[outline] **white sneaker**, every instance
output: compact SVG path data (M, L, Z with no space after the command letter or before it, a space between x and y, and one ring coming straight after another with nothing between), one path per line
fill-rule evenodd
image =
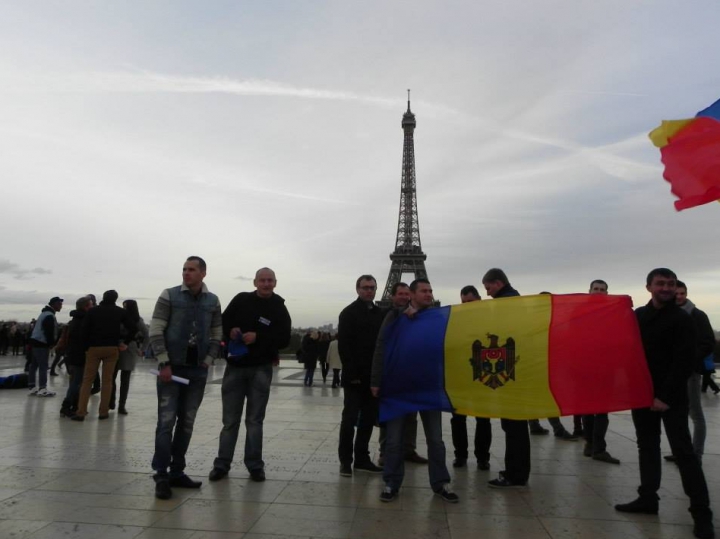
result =
M31 388L29 388L29 391L28 396L36 396L38 392L38 388L39 387L35 386Z
M49 391L45 388L41 389L36 392L37 397L53 397L57 394L55 392Z

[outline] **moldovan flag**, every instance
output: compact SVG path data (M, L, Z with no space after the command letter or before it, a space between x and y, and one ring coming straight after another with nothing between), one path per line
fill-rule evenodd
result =
M697 113L695 117L690 119L662 121L660 126L648 134L654 145L660 148L662 161L665 166L663 177L671 184L671 192L679 198L675 203L675 209L679 211L720 199L720 100Z
M653 400L653 389L631 300L628 296L575 294L569 295L545 295L504 298L429 309L419 312L413 319L403 316L386 329L380 420L386 421L407 413L424 410L439 410L474 416L519 419L543 418L577 414L591 414L649 407Z

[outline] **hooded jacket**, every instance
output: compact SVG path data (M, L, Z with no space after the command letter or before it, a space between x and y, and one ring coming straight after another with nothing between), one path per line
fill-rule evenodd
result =
M256 366L273 362L278 356L279 350L288 346L291 335L291 319L282 297L274 293L268 298L261 297L255 292L243 292L236 295L222 314L223 331L228 339L232 328L239 327L242 333L255 332L257 337L254 343L247 345L248 353L231 363L238 366Z

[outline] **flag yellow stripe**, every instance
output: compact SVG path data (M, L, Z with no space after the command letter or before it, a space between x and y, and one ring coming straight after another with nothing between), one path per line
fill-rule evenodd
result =
M668 144L670 138L695 119L694 119L672 120L663 120L660 126L651 131L648 135L654 145L659 148L662 148Z
M451 402L457 413L483 417L500 417L514 419L552 417L559 415L559 408L550 391L548 372L548 331L551 319L552 304L550 295L538 295L507 298L470 303L452 307L445 338L445 387ZM494 356L504 353L497 349L505 346L505 370L489 373L481 379L474 379L473 356L473 344L477 340L486 352L476 353L476 357L489 359L485 366L490 366L492 372L503 367L494 360ZM506 345L510 337L514 342L514 380L508 377L508 368L512 366L512 351ZM489 335L495 335L498 339L492 339Z

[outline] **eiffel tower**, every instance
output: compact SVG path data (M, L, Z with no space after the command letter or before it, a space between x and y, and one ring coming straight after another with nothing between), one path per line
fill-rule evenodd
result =
M402 281L402 274L413 274L415 279L428 277L425 267L426 254L422 250L420 236L417 203L414 146L414 130L416 126L415 116L410 110L410 90L408 90L408 108L403 116L401 125L404 132L402 172L398 226L395 249L390 255L391 267L381 301L377 303L383 307L391 305L391 290L394 284Z

